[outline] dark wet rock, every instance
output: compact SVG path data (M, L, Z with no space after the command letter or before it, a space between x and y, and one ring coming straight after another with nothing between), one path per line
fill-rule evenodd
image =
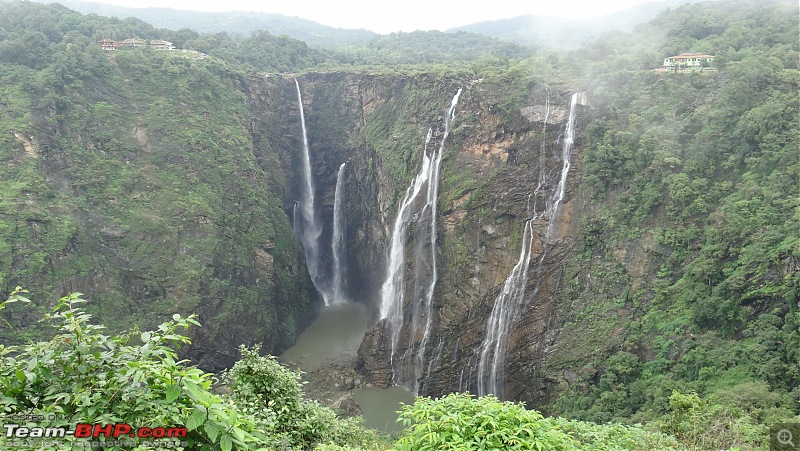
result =
M366 379L370 383L374 386L380 388L386 388L390 386L392 382L392 373L390 357L390 350L391 348L390 339L387 333L387 322L383 319L371 330L366 333L358 352L358 370Z

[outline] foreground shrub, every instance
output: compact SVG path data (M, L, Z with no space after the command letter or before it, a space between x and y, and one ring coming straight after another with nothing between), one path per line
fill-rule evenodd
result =
M265 438L250 419L237 413L231 403L210 392L212 376L177 359L174 348L190 340L178 332L198 323L192 317L184 318L176 314L171 321L160 325L156 331L141 332L131 331L112 336L102 334L103 327L89 323L91 316L79 308L85 301L80 293L73 293L59 300L52 314L45 318L58 327L52 340L20 346L0 347L0 408L5 415L43 415L52 421L19 421L20 426L33 426L73 428L78 423L96 423L105 424L126 423L134 427L186 427L189 433L179 439L186 442L191 449L214 449L253 448ZM157 441L144 443L139 446L159 446ZM64 441L81 442L72 436ZM6 437L1 437L0 444L6 444ZM130 437L123 437L128 441L138 441ZM102 437L94 440L113 440ZM19 296L18 290L11 296Z
M570 435L579 443L578 449L599 451L624 450L650 451L655 450L682 449L675 438L666 434L648 431L639 426L630 426L618 423L606 424L598 424L589 422L569 420L562 418L554 418L555 423L560 426L562 431Z
M716 403L714 398L702 399L694 392L686 395L674 390L669 399L670 412L663 420L661 428L676 437L682 445L689 449L730 449L734 448L745 450L766 448L769 442L768 430L767 426L759 425L748 415L737 408Z
M229 370L223 374L222 380L231 391L231 396L237 408L244 413L252 416L271 438L270 449L312 449L316 446L328 445L332 450L342 446L348 449L371 448L376 446L376 434L363 428L360 418L339 419L331 408L323 406L317 402L303 399L302 382L302 373L288 369L276 361L274 356L259 356L259 345L249 349L241 346L242 358Z
M407 432L397 443L395 449L402 450L568 450L577 449L577 443L568 435L551 419L546 419L538 412L525 409L522 405L509 402L501 402L493 396L474 398L468 394L454 393L438 399L419 397L414 404L403 406L400 415L400 421L407 427Z

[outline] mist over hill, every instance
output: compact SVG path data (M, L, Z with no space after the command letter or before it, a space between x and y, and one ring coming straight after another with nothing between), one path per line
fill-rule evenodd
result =
M701 0L664 0L637 5L611 14L583 19L574 19L533 15L527 15L498 20L484 21L453 28L446 31L467 31L497 38L501 40L521 44L529 44L556 49L573 49L590 43L598 38L604 33L613 31L630 32L638 25L648 21L667 9L673 9L682 5L697 2Z

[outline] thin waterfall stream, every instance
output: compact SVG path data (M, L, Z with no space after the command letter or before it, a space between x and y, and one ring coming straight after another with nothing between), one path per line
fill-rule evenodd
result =
M345 246L345 191L344 187L346 163L342 163L338 170L334 199L333 222L333 228L331 244L331 248L333 260L331 294L333 303L340 303L347 302L345 291L346 259Z
M443 129L437 137L438 130L429 129L423 149L422 163L417 174L399 205L391 237L386 275L381 292L380 318L388 321L391 344L390 357L394 383L407 387L418 394L423 374L425 352L431 329L432 314L431 309L433 296L437 280L436 245L437 235L436 223L440 168L442 156L455 114L455 108L463 89L459 89L453 98L444 119ZM406 236L412 222L417 224L414 236L414 288L411 293L413 297L406 303L406 284L405 277L406 255ZM404 335L412 341L403 353L398 356L398 347L407 304L411 306L410 323L406 325ZM438 136L439 144L434 144ZM422 198L423 188L426 194ZM421 337L414 343L416 337Z
M571 99L568 119L563 138L563 143L561 156L562 166L558 183L546 199L544 211L537 211L536 203L540 190L546 186L544 163L544 140L540 147L540 167L538 184L532 195L528 197L529 208L533 198L532 217L524 223L521 250L517 261L504 283L502 290L495 300L491 313L487 321L485 336L477 352L477 391L479 396L493 394L502 399L504 395L505 373L505 361L508 345L508 335L512 331L518 310L525 302L525 290L528 283L528 273L536 234L535 226L543 220L547 221L544 237L539 237L542 244L541 254L538 256L536 290L538 291L538 270L545 258L559 207L565 195L567 177L570 167L570 160L574 144L576 105L585 103L584 93L574 93ZM542 128L543 139L549 113L549 99Z
M321 254L320 249L320 242L322 234L322 227L317 212L315 202L315 188L313 178L304 109L299 82L295 80L302 135L302 160L303 184L301 192L301 198L295 205L295 211L293 217L295 232L302 244L310 277L315 287L321 294L326 306L333 302L333 298L328 281L324 279L320 269Z

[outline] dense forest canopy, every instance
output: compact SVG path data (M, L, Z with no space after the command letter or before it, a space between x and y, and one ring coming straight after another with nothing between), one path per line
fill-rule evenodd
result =
M607 208L588 218L583 268L599 256L610 257L617 244L640 238L651 244L658 266L635 291L619 291L605 306L620 302L629 316L618 321L628 330L614 354L601 363L607 370L585 395L561 398L559 410L599 421L632 416L644 420L664 409L657 394L676 387L719 396L767 416L776 408L795 412L799 396L798 361L800 322L797 300L800 233L798 222L798 89L797 8L787 3L739 3L736 9L717 9L713 3L698 3L660 16L634 33L635 39L614 36L568 58L589 58L588 71L597 76L593 90L597 113L589 128L591 142L583 160L584 189ZM659 55L673 55L688 48L715 54L715 72L666 74L642 70ZM622 56L616 50L623 40L638 43ZM604 266L612 278L626 277L611 263ZM576 319L587 316L588 312L573 312Z
M588 45L568 51L514 44L474 33L400 32L324 50L258 29L247 36L156 28L139 19L83 15L60 5L0 1L0 267L0 287L21 297L16 285L35 290L40 304L14 303L2 312L9 322L1 331L4 342L30 340L28 347L4 348L2 407L7 414L40 407L33 400L44 399L61 409L64 394L107 382L123 388L131 375L103 373L111 360L142 361L130 394L153 403L130 411L109 400L110 421L192 421L194 442L220 448L272 446L416 449L420 445L461 439L447 408L481 420L484 411L496 412L504 431L533 435L550 449L642 449L653 447L766 449L769 424L797 419L800 412L800 70L799 16L796 1L697 2L664 12L629 33L610 32ZM107 291L102 304L85 307L115 333L130 326L130 306L118 286L77 286L81 281L115 279L144 297L184 296L178 305L133 305L144 313L132 323L151 329L177 309L207 313L209 341L231 339L217 324L243 314L275 338L276 350L290 344L306 320L310 287L280 199L287 183L267 145L252 138L255 120L249 109L249 80L270 73L292 74L328 72L415 77L421 74L465 83L485 78L510 90L497 95L506 115L516 114L527 100L522 92L535 83L570 86L574 91L587 91L592 110L580 159L579 192L589 207L577 217L578 247L564 268L563 343L546 363L550 371L571 374L548 405L534 407L570 419L545 419L516 405L458 395L420 403L403 414L411 429L398 443L389 444L302 397L299 377L249 348L222 381L232 389L230 396L211 393L211 375L176 363L175 347L186 340L172 333L195 323L178 315L158 336L127 332L107 336L91 326L77 295L57 300L64 291ZM715 55L713 65L705 71L658 71L664 58L690 50ZM164 39L194 54L141 49L101 50L98 39ZM71 347L69 340L48 342L54 330L36 320L51 309L62 337L91 336L91 347ZM250 287L258 265L276 268L276 289L265 294ZM89 421L91 400L80 398L61 411L71 421ZM94 252L99 241L119 243L125 255ZM167 236L183 246L177 260L158 238ZM160 352L161 357L143 356L138 340ZM436 423L441 434L431 438L420 425ZM273 380L275 387L252 381L253 374ZM200 419L200 404L218 416ZM164 256L158 265L146 264L148 255ZM226 269L208 273L207 259ZM154 399L160 396L178 403L172 407ZM156 381L146 378L149 369L160 372ZM293 422L278 417L283 406ZM87 251L66 259L76 247ZM46 382L60 391L44 393Z

